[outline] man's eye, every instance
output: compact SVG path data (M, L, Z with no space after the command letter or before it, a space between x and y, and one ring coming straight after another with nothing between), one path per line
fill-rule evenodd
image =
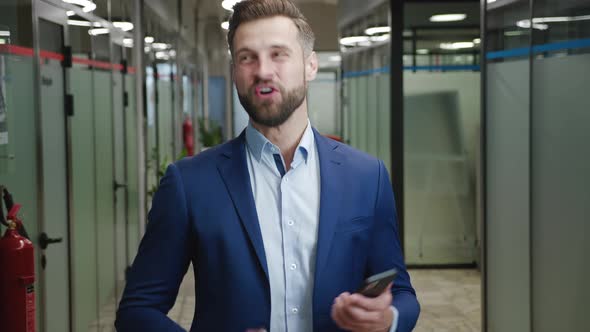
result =
M286 57L287 55L287 53L285 52L280 52L276 51L278 52L273 53L273 57Z
M253 60L253 57L250 55L243 55L239 57L239 61L242 62L249 62Z

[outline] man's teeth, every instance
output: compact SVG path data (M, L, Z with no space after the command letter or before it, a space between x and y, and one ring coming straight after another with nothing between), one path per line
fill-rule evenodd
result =
M270 93L272 92L272 88L262 88L260 89L261 93Z

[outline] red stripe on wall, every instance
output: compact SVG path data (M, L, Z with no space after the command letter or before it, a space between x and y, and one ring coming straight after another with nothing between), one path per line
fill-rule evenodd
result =
M75 63L82 64L98 68L112 70L117 70L119 71L123 69L123 65L106 62L87 59L83 58L73 57L71 62ZM4 53L22 56L27 56L31 57L34 56L33 48L25 47L14 45L0 44L0 53ZM44 50L40 50L40 57L43 59L51 59L59 61L64 61L64 55L59 53L52 52ZM132 70L135 72L135 69Z
M24 56L33 56L34 54L33 49L31 48L23 47L14 45L10 45L2 44L4 45L0 45L0 52L5 53Z

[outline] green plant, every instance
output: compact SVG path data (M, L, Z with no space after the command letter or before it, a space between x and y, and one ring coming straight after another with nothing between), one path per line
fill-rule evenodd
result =
M155 175L158 180L152 185L150 187L148 191L148 196L152 198L158 188L159 184L159 180L165 175L167 167L174 161L170 160L167 156L163 158L158 166L158 151L155 146L151 151L150 156L146 164L146 171L150 174L151 169L155 169L156 173ZM179 160L187 156L187 151L183 148L182 152L175 160Z
M208 120L208 124L202 117L199 121L199 129L201 142L204 147L211 147L222 143L223 138L222 137L222 130L220 125L216 122L212 120Z

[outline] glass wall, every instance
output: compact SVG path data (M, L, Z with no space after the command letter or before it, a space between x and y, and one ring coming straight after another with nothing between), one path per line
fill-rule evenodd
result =
M588 128L590 103L585 90L590 83L587 73L590 69L590 6L587 1L534 0L530 1L497 1L486 5L486 106L486 252L487 330L493 331L517 330L521 331L584 330L590 325L585 309L585 299L590 289L585 282L590 276L586 263L590 248L584 236L588 231L590 193L586 185L590 180L587 170L590 164L585 145L590 139Z

